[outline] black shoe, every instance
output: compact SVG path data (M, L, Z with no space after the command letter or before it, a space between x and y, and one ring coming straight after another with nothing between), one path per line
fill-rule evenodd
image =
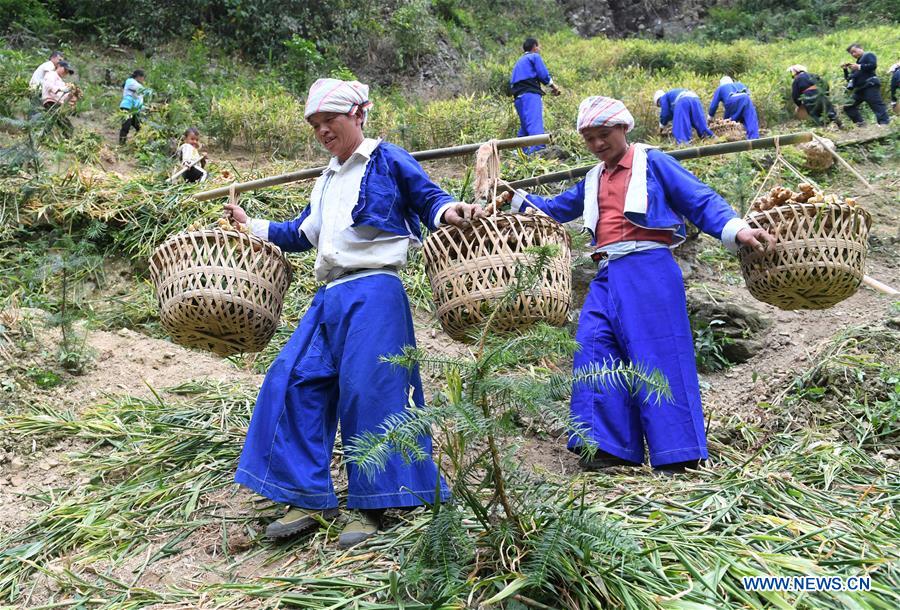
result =
M662 476L675 476L679 474L686 474L688 470L696 470L699 466L699 460L687 460L689 461L677 462L660 466L653 469L655 474Z
M591 472L616 467L626 466L633 467L640 466L640 464L623 459L598 449L592 458L582 457L579 460L579 465L583 471Z

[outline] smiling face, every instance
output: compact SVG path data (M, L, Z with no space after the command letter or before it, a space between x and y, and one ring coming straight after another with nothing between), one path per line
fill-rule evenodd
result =
M590 127L582 130L581 134L589 151L606 164L612 165L618 162L627 150L626 125L609 126Z
M188 132L184 139L185 143L192 145L194 147L199 149L200 145L199 139L199 135L193 132Z
M353 115L330 112L321 112L313 114L306 119L313 129L316 138L319 143L342 163L350 157L363 141L364 137L362 129L363 117L362 110Z

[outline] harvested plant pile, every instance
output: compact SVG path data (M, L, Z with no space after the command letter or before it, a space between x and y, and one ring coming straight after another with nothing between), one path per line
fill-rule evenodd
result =
M722 138L728 141L736 141L745 139L746 133L744 127L741 123L728 119L720 118L716 118L708 122L709 129L714 133L717 138Z

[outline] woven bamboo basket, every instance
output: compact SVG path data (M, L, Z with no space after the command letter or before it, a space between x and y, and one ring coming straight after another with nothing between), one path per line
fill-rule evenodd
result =
M740 252L741 269L748 289L755 298L785 310L804 309L822 309L830 307L854 294L862 281L867 253L867 241L871 220L871 215L860 207L841 204L790 203L764 211L750 213L746 218L751 227L764 229L776 236L776 248L760 254L743 247Z
M495 312L492 328L501 331L520 329L542 320L557 327L566 323L571 297L571 260L569 235L560 224L543 215L500 214L472 220L471 225L463 229L451 226L441 227L426 239L423 250L426 269L442 327L453 339L467 341L474 326L485 321L513 283L517 265L527 260L529 247L555 244L560 246L560 254L551 260L537 286Z
M744 127L741 123L728 119L713 119L708 124L709 129L719 138L723 138L727 141L738 141L746 138L746 132Z
M285 294L292 279L291 265L277 246L254 236L231 230L208 228L173 235L155 250L150 259L151 278L156 290L162 324L175 342L181 345L211 351L221 356L260 351L268 344L278 326Z

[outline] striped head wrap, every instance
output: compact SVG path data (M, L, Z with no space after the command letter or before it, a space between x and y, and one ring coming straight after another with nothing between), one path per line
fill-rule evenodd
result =
M600 96L592 96L583 100L579 107L576 127L579 132L586 128L603 126L626 125L626 132L632 131L635 123L633 116L621 101L612 98Z
M369 87L357 81L347 81L331 78L323 78L314 82L309 91L305 106L304 118L308 118L315 113L324 112L331 112L343 114L355 114L358 109L362 108L364 113L363 125L367 118L369 109L374 105L368 100Z

